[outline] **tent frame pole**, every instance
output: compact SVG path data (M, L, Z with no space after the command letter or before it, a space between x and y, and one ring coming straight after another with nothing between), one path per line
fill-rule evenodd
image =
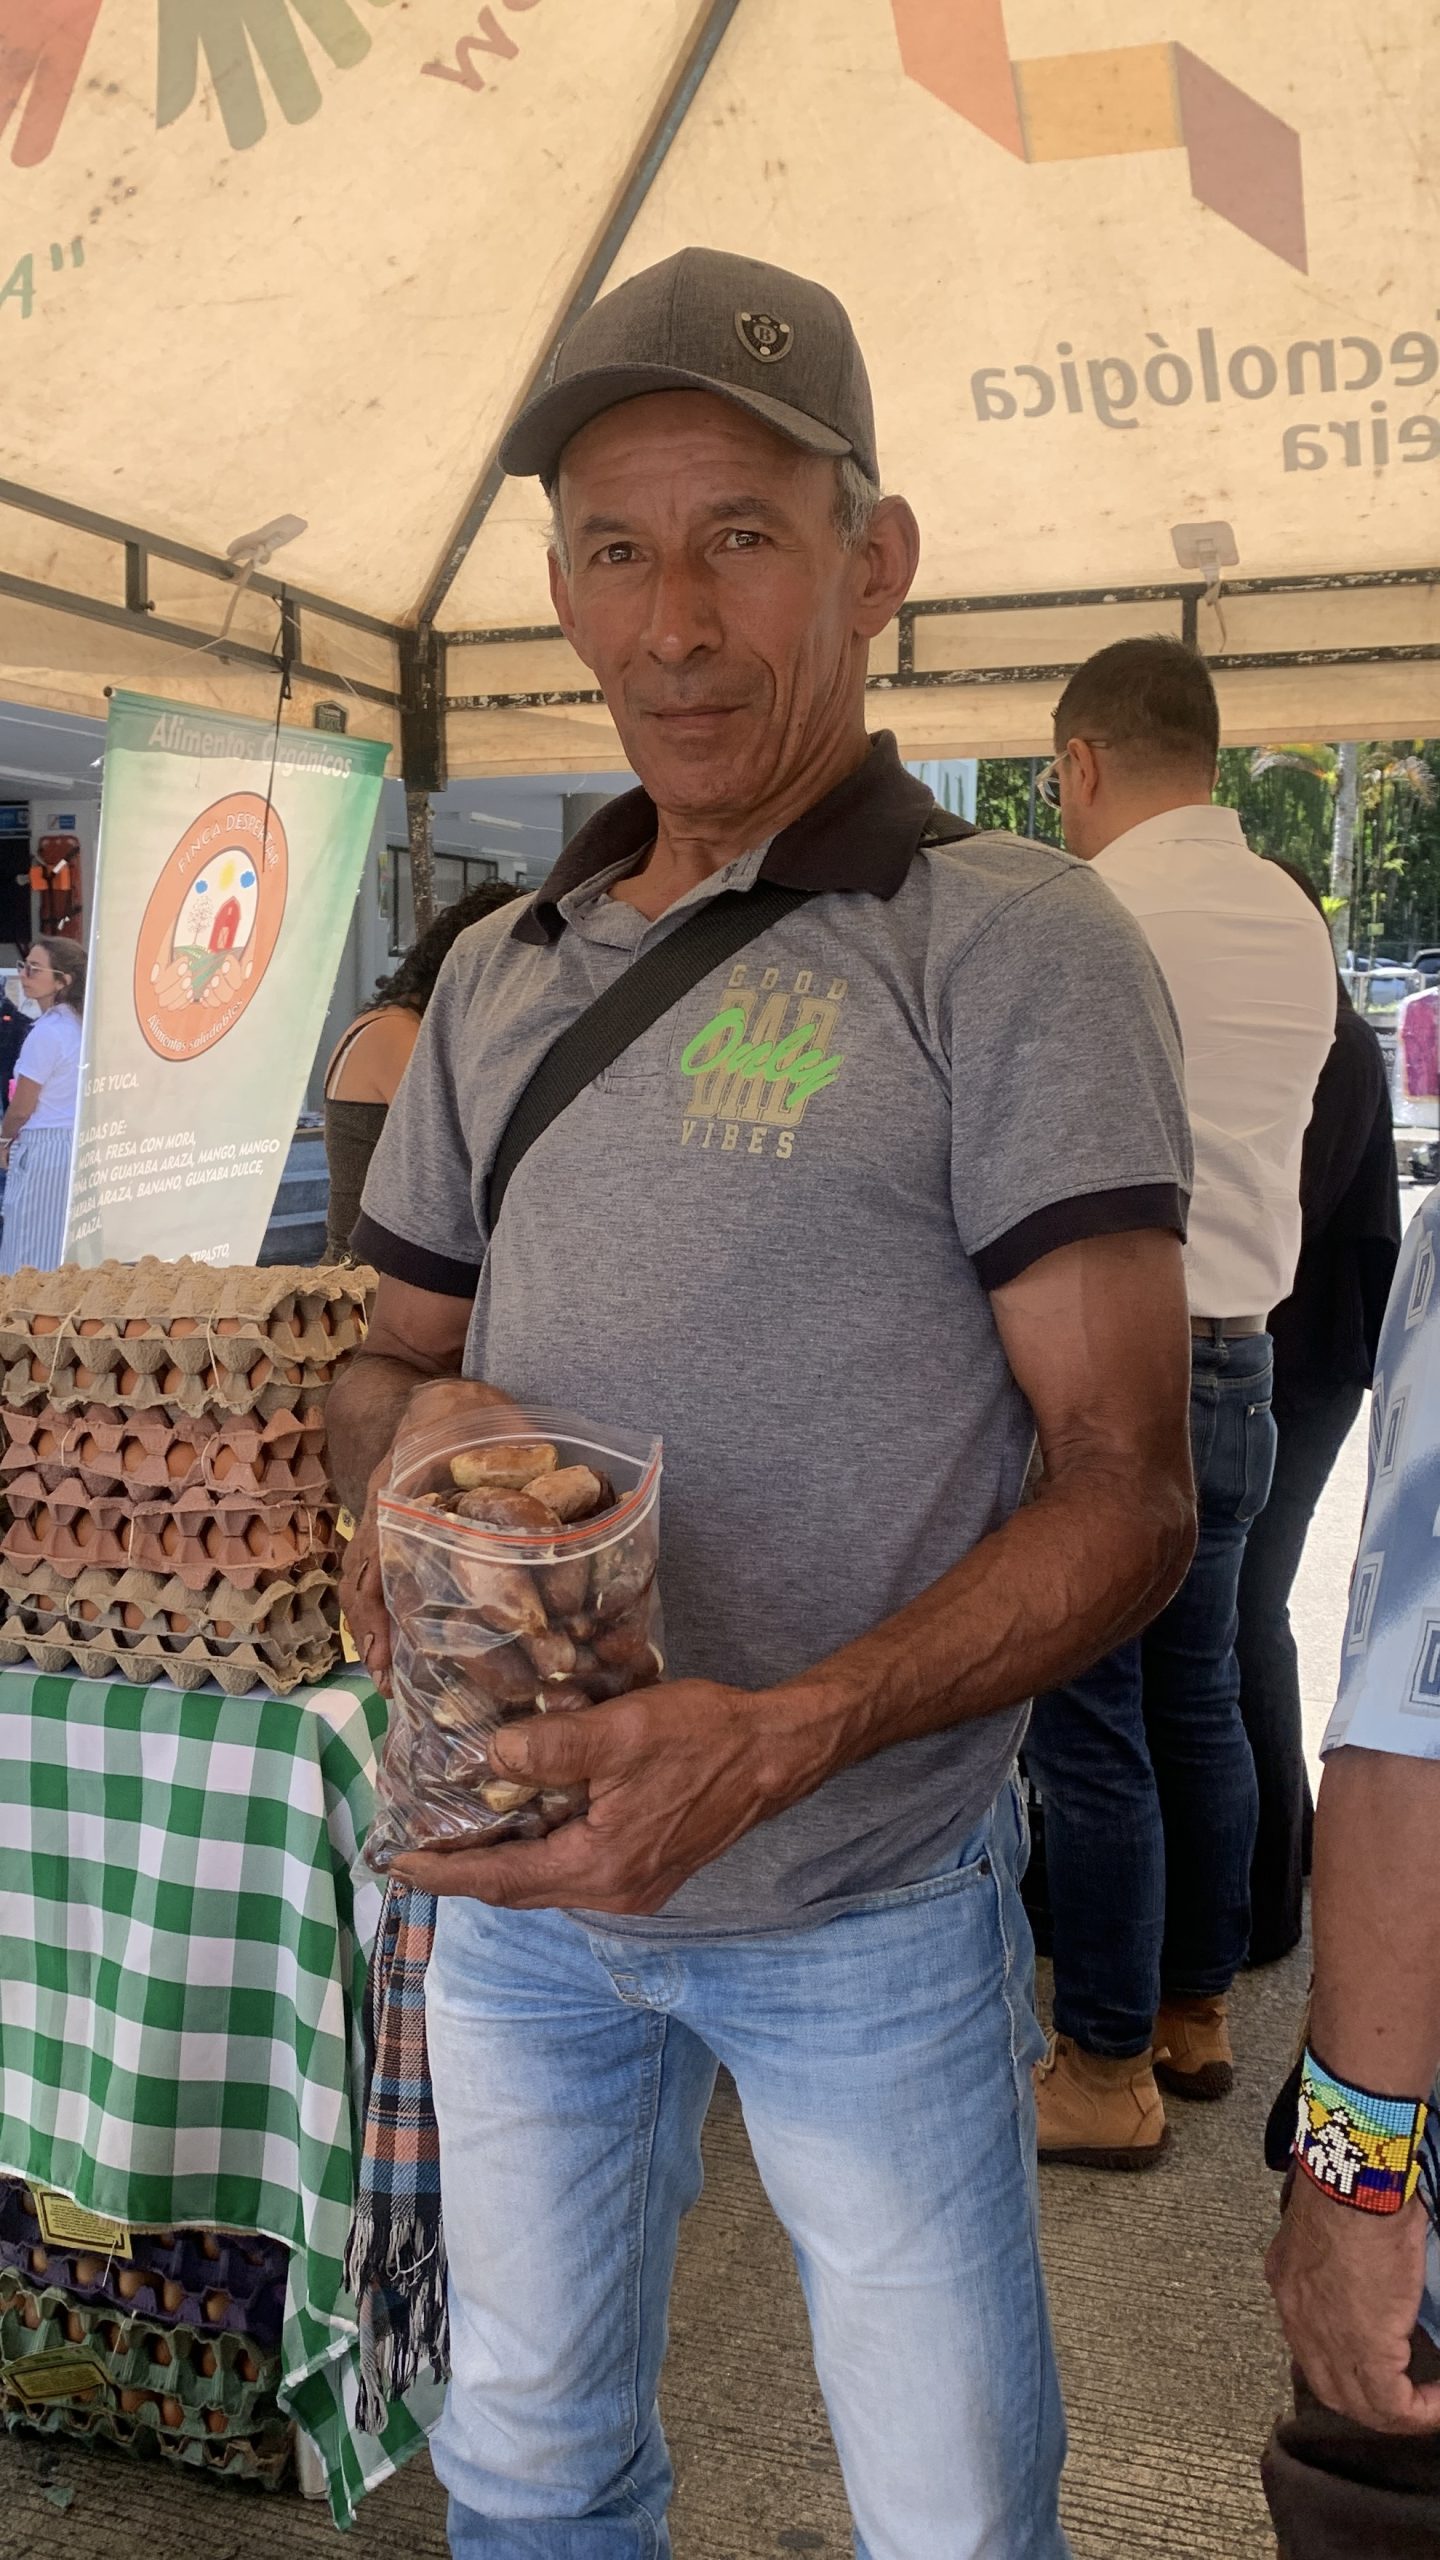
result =
M544 376L557 349L574 324L597 299L669 153L740 4L740 0L709 0L692 42L662 100L636 158L555 327L527 375L506 420L506 429ZM434 623L494 504L506 478L498 460L498 441L418 608L417 620L422 627Z

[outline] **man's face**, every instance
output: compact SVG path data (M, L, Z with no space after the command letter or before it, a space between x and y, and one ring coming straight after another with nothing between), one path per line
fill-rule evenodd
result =
M699 818L760 808L807 770L856 719L869 641L900 600L880 591L869 552L844 550L834 525L835 469L831 460L806 454L731 403L706 393L676 392L639 397L601 415L571 441L562 460L559 497L571 564L565 573L552 558L552 589L563 629L601 685L630 762L661 810Z

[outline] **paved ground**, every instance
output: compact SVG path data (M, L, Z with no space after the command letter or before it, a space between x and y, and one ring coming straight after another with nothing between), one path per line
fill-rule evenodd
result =
M1272 2560L1255 2459L1283 2390L1283 2366L1258 2263L1273 2219L1274 2184L1260 2164L1259 2136L1271 2092L1288 2066L1305 1981L1302 1957L1237 1987L1235 2035L1242 2086L1225 2107L1174 2109L1175 2148L1159 2171L1134 2180L1056 2170L1043 2173L1045 2246L1072 2433L1066 2512L1077 2560ZM708 2187L683 2240L665 2401L680 2483L674 2523L677 2560L756 2560L802 2552L838 2560L850 2549L848 2519L808 2355L798 2286L750 2162L732 2090L723 2083L707 2131ZM17 2437L0 2440L0 2560L280 2560L310 2560L337 2547L326 2514L294 2498L264 2499ZM1312 1746L1328 1713L1364 1489L1364 1427L1343 1455L1312 1536L1295 1605ZM445 2560L443 2498L424 2460L371 2500L348 2544L356 2560Z

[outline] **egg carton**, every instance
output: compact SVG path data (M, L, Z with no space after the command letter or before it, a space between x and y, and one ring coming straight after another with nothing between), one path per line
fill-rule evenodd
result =
M17 2406L9 2395L0 2394L0 2412L8 2431L32 2430L91 2443L108 2443L135 2459L159 2458L219 2476L275 2490L285 2486L296 2453L294 2423L281 2419L252 2438L175 2436L155 2423L153 2412L144 2408L135 2416L89 2402L50 2402L29 2407Z
M10 1488L11 1524L0 1543L0 1552L15 1566L46 1562L58 1578L70 1582L90 1568L136 1569L179 1579L191 1591L200 1593L221 1577L243 1591L338 1562L336 1515L332 1509L304 1506L257 1507L253 1501L220 1505L202 1493L172 1503L143 1506L87 1500L83 1508L67 1495L62 1503L20 1494L23 1478Z
M69 1265L47 1274L24 1271L0 1288L0 1360L16 1361L37 1350L72 1357L93 1371L200 1374L208 1368L249 1374L261 1353L325 1369L354 1350L363 1338L375 1275L356 1271L240 1267L221 1271L190 1261L164 1262L148 1257L133 1265L110 1262L88 1270Z
M265 1421L252 1414L221 1421L201 1416L174 1418L162 1408L133 1416L106 1405L93 1404L69 1414L46 1405L30 1413L0 1413L6 1443L0 1453L0 1480L33 1474L48 1494L73 1476L92 1497L123 1492L132 1498L181 1493L196 1485L225 1496L249 1494L265 1502L320 1496L328 1490L322 1409L277 1414Z
M108 2404L132 2416L152 2406L163 2429L194 2436L251 2435L279 2419L280 2354L234 2332L210 2338L184 2326L169 2328L76 2302L53 2285L37 2290L11 2271L0 2275L0 2369L34 2356L90 2358L101 2371L108 2389Z
M159 1373L141 1373L132 1365L104 1373L58 1351L49 1356L42 1344L10 1362L0 1377L0 1405L19 1411L47 1402L63 1411L98 1401L134 1413L165 1409L177 1415L258 1413L265 1420L277 1414L302 1412L323 1403L338 1364L301 1364L258 1354L249 1372L208 1365L193 1375L175 1367Z
M20 2180L0 2180L0 2270L11 2270L33 2289L59 2291L78 2303L99 2306L173 2330L184 2329L209 2337L232 2331L252 2341L258 2352L273 2353L280 2345L289 2255L285 2245L266 2236L223 2233L184 2227L120 2234L129 2247L53 2243L43 2236L33 2193Z
M332 1573L319 1569L245 1593L221 1578L199 1595L174 1576L90 1569L67 1584L44 1562L21 1568L6 1560L0 1564L0 1587L9 1608L0 1607L0 1665L32 1664L48 1674L73 1670L88 1678L119 1677L141 1686L159 1678L188 1690L214 1680L227 1695L244 1695L260 1687L279 1694L323 1678L339 1658L338 1606Z
M29 1631L44 1635L56 1624L84 1639L114 1631L124 1634L151 1632L185 1641L198 1634L222 1642L242 1639L276 1641L301 1633L326 1616L335 1584L332 1573L317 1567L290 1579L243 1591L220 1577L199 1596L176 1577L138 1571L91 1569L66 1582L52 1575L44 1562L20 1566L0 1559L0 1587Z
M83 1642L58 1635L32 1636L13 1618L0 1622L0 1665L13 1668L28 1664L45 1673L70 1673L89 1679L118 1679L140 1688L161 1680L187 1692L214 1683L226 1696L243 1697L259 1691L283 1696L299 1686L318 1684L341 1658L339 1633L327 1628L322 1636L301 1646L243 1643L217 1648L198 1638L184 1645L104 1638Z

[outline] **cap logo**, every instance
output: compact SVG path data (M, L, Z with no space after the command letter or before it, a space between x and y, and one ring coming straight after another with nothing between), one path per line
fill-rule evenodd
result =
M763 365L782 362L792 349L794 334L791 324L766 314L736 311L735 326L740 342L750 356Z

